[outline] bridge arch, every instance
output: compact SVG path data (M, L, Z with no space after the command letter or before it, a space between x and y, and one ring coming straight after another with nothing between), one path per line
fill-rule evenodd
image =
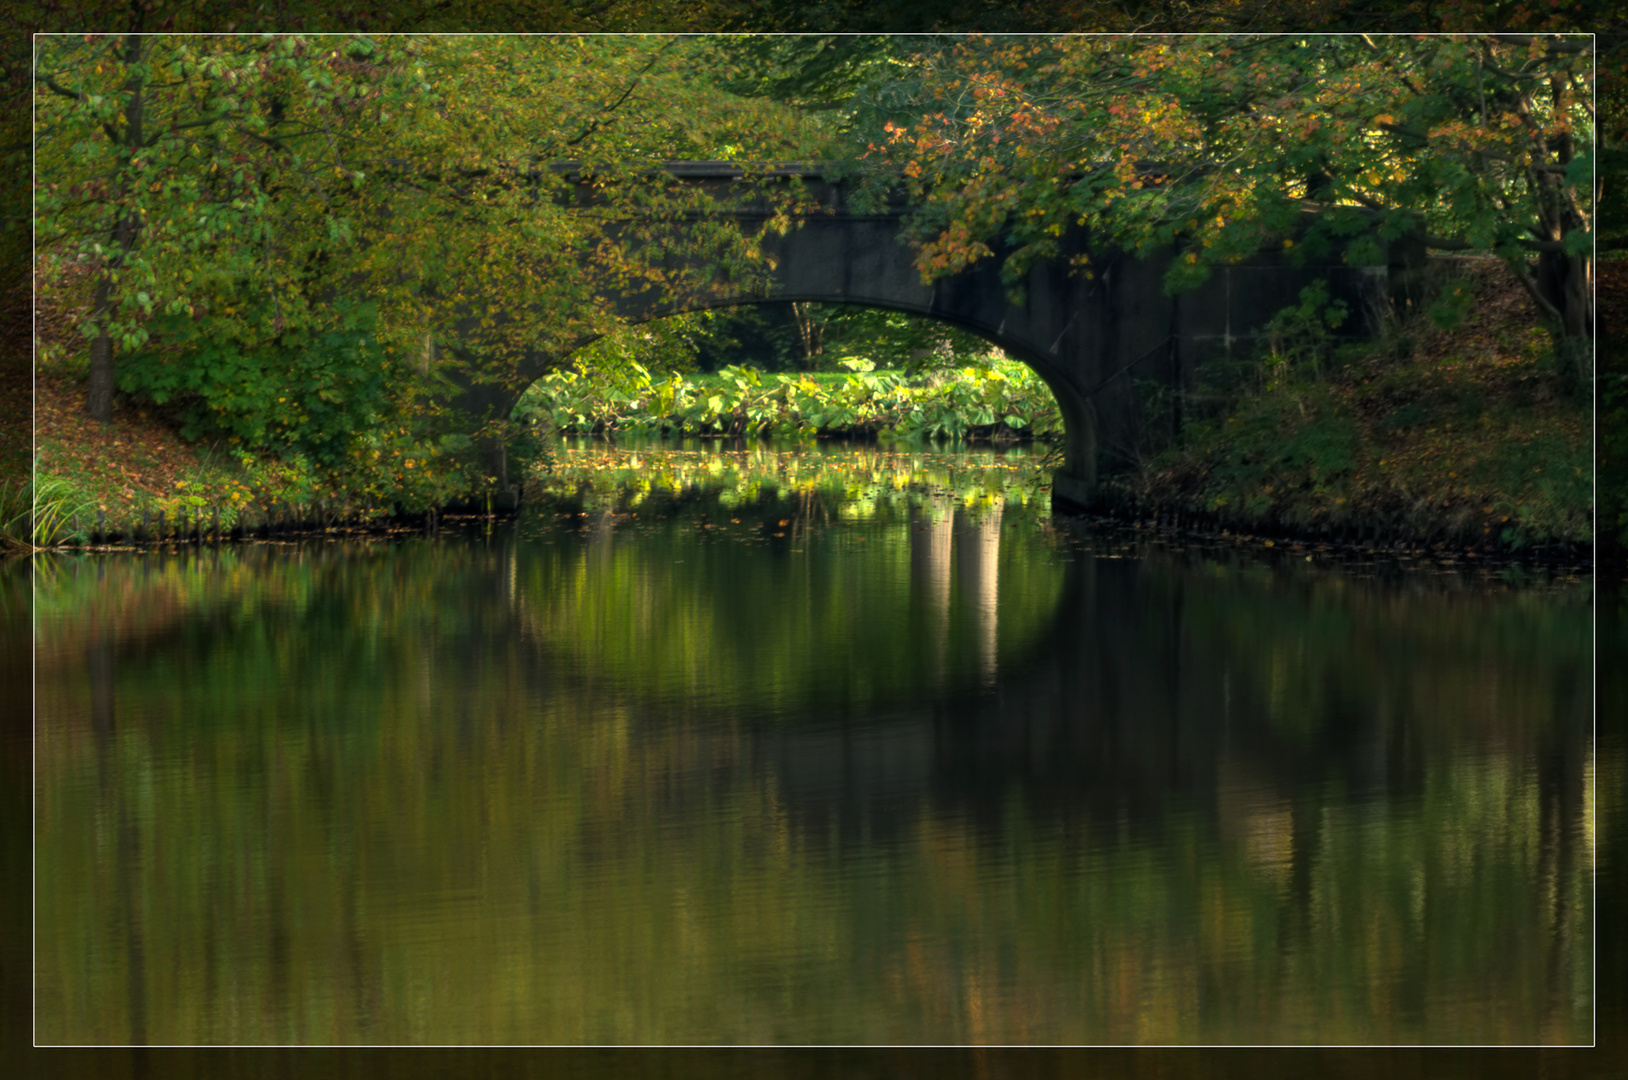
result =
M817 169L791 165L779 171L786 183L802 183L815 205L789 233L767 231L771 208L749 203L729 214L755 234L773 269L767 290L718 288L677 301L647 294L606 296L613 311L632 325L687 311L769 301L808 301L887 308L950 323L982 337L1031 367L1050 388L1062 413L1066 442L1064 464L1053 476L1053 505L1083 510L1094 503L1099 472L1123 469L1133 462L1141 419L1135 383L1150 380L1180 391L1205 359L1232 354L1312 281L1323 279L1360 319L1345 331L1360 336L1369 329L1360 321L1407 282L1423 254L1416 246L1392 242L1384 266L1349 266L1337 254L1296 267L1273 245L1255 256L1221 268L1200 288L1171 297L1163 288L1165 272L1180 253L1174 247L1136 256L1096 242L1082 229L1064 235L1056 257L1033 263L1014 289L1001 274L1010 250L996 246L992 256L951 277L923 282L901 224L910 207L899 198L882 207L854 205L847 181L825 179ZM514 380L466 387L460 405L477 417L508 417L523 388L557 365L565 354L523 356ZM743 177L741 168L724 163L686 162L667 166L680 181L726 190ZM501 446L493 447L495 475L507 478ZM1080 255L1090 259L1090 277L1069 270Z

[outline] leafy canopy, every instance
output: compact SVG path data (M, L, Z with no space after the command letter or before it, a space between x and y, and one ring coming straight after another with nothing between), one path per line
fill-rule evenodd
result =
M1211 266L1257 250L1264 237L1286 233L1309 204L1323 211L1302 244L1315 250L1377 226L1379 238L1419 232L1437 249L1496 252L1527 282L1544 313L1559 321L1561 298L1546 293L1526 265L1533 254L1580 259L1592 245L1593 87L1591 44L1587 37L1479 34L1444 37L1359 36L967 38L948 48L923 49L905 76L873 84L859 102L860 156L884 182L899 173L920 203L921 271L928 277L956 272L1005 243L1016 250L1006 265L1015 276L1033 259L1054 256L1064 230L1082 224L1136 251L1181 242L1187 253L1168 283L1176 288L1199 281ZM1347 256L1357 262L1378 257L1377 243L1356 243Z

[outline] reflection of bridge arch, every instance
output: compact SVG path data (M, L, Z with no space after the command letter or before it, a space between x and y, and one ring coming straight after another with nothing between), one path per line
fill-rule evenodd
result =
M893 508L882 530L861 547L841 548L843 568L821 553L797 555L799 524L775 520L785 513L743 503L730 511L744 519L742 536L717 540L717 555L698 545L679 563L672 563L658 521L687 534L708 516L657 506L645 521L622 506L581 504L571 517L579 544L527 546L509 536L495 562L492 582L517 638L538 647L552 676L604 683L637 709L698 693L699 707L743 718L781 716L782 698L809 696L817 716L871 715L932 698L945 688L996 684L1002 634L1008 651L1030 652L1060 615L1062 568L1003 581L999 557L1006 516L999 504L969 507L950 495ZM805 612L790 643L754 632L753 608L772 592L777 607ZM1003 586L1018 592L1017 608L1002 619L998 599ZM688 645L677 658L663 651L676 624ZM845 544L840 527L815 524L831 545ZM846 656L834 665L811 662L823 656ZM587 637L569 628L592 626Z
M1315 265L1297 267L1273 250L1218 270L1204 286L1176 297L1166 296L1162 279L1180 251L1169 247L1134 258L1096 243L1081 230L1062 236L1056 257L1035 263L1014 289L1001 279L1008 248L954 276L924 284L900 225L910 206L899 199L880 207L852 205L853 187L811 167L787 166L774 174L805 186L815 207L785 236L764 229L772 213L766 202L748 203L728 215L759 238L759 247L774 263L768 292L715 287L676 303L648 293L609 296L616 312L634 324L682 311L770 300L851 304L886 308L938 319L978 334L1032 367L1052 390L1066 427L1066 462L1054 479L1054 499L1062 504L1088 505L1092 498L1100 460L1111 469L1129 457L1138 440L1138 410L1133 380L1154 380L1179 388L1206 354L1227 351L1292 301L1310 280L1323 280L1358 313L1368 312L1367 297L1390 290L1413 249L1392 244L1389 265L1369 268L1346 266L1334 255ZM521 357L515 377L501 384L466 384L460 404L474 415L507 417L525 386L555 366L560 357L534 350ZM742 170L726 163L680 162L667 166L679 180L725 196L742 179ZM1069 271L1073 261L1089 256L1091 277ZM506 475L500 447L494 449L499 475Z

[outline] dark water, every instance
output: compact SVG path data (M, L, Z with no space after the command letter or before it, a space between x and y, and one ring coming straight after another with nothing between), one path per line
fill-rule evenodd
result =
M518 525L451 535L36 561L35 1038L41 1044L885 1044L1587 1044L1595 1038L1592 610L1586 581L1508 582L1461 567L1340 566L1318 551L1195 549L1052 527L1017 458L849 452L832 456L586 450Z

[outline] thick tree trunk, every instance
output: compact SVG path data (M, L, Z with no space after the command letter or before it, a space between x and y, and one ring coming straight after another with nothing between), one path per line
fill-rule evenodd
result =
M1574 391L1590 386L1593 378L1593 258L1587 255L1545 250L1538 255L1534 276L1537 295L1552 309L1557 326L1556 350L1563 381ZM1529 181L1538 194L1539 217L1546 240L1563 243L1574 234L1586 233L1589 224L1569 183L1551 172L1540 177L1529 171ZM1575 146L1571 134L1562 132L1557 142L1548 144L1560 166L1573 165ZM1558 75L1550 79L1551 94L1557 109L1569 99L1569 87Z
M1594 264L1591 258L1552 252L1542 252L1533 266L1523 258L1507 260L1506 264L1524 288L1553 334L1562 381L1568 389L1578 390L1590 385L1593 378L1593 284Z
M1535 276L1535 284L1540 295L1558 313L1557 356L1566 382L1574 388L1590 386L1593 375L1593 259L1581 256L1544 253L1538 259Z
M1539 256L1535 275L1538 288L1543 297L1560 313L1563 333L1567 336L1589 336L1592 332L1592 260L1585 257L1544 253Z

